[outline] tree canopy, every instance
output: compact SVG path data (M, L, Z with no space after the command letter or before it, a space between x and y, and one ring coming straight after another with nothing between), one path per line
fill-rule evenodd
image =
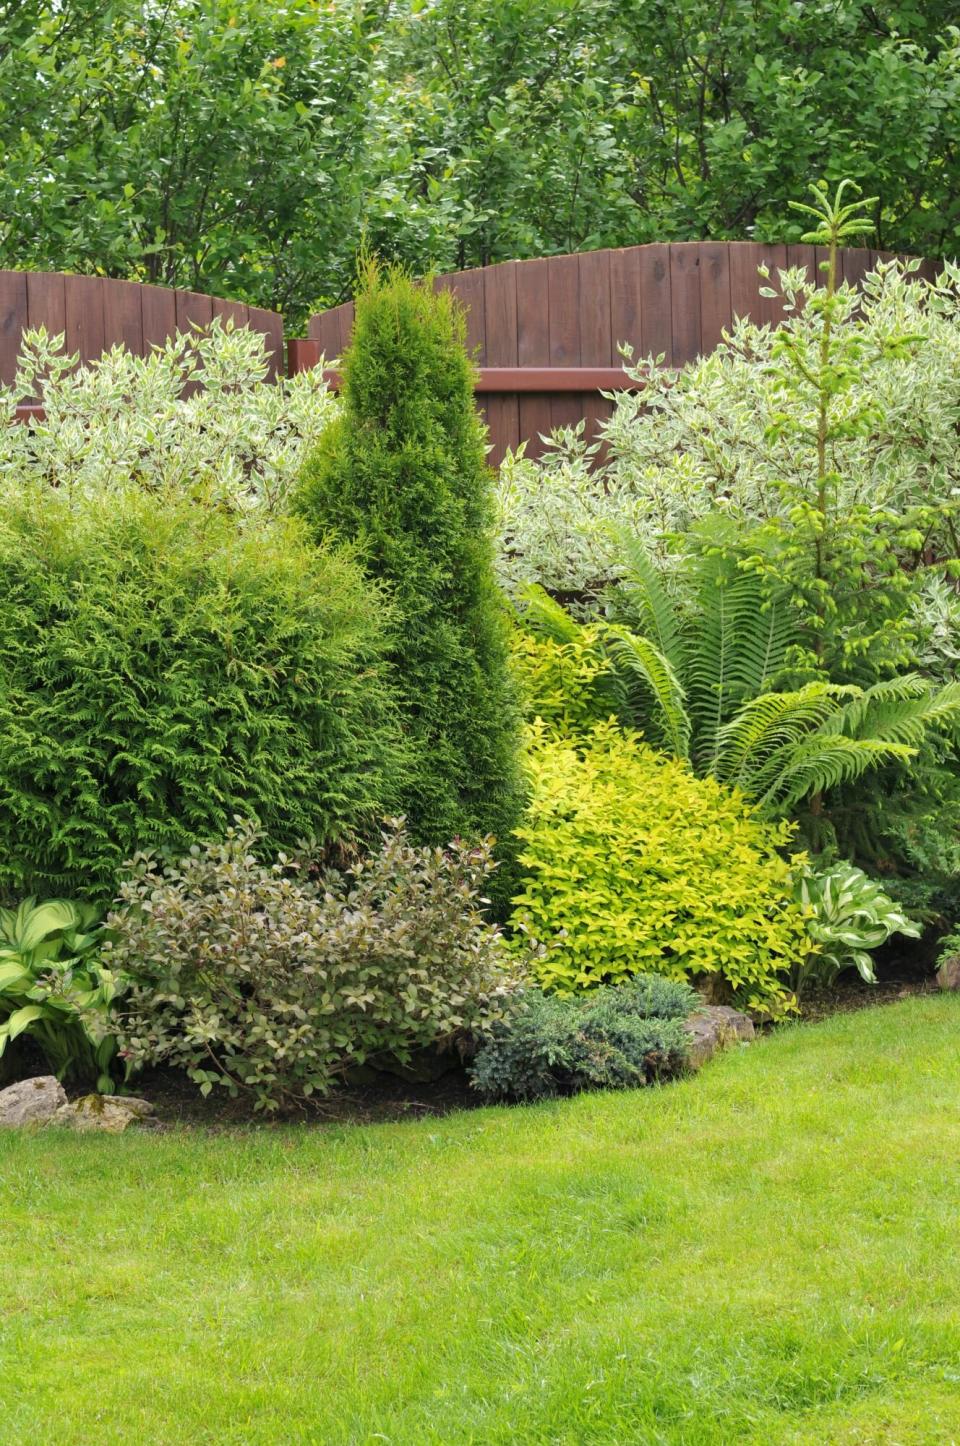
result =
M360 241L419 270L470 267L509 258L662 239L733 238L796 240L802 227L786 210L812 176L855 175L877 202L875 245L933 255L960 250L960 37L953 0L837 0L803 5L784 0L271 0L0 0L0 265L90 271L199 289L283 310L292 324L349 294Z

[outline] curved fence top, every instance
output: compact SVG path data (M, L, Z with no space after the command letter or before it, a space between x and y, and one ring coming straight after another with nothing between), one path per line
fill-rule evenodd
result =
M466 307L468 345L481 369L478 386L490 431L493 461L499 461L506 449L526 440L531 456L539 452L542 433L585 420L589 437L612 407L598 392L624 385L620 343L630 345L637 356L663 356L664 366L678 367L712 351L737 316L775 325L784 316L778 300L762 296L758 268L805 267L812 278L827 253L823 247L742 242L687 242L648 245L505 263L439 277L436 286L454 291ZM329 360L339 357L348 342L353 318L352 303L312 316L307 335ZM841 252L842 276L853 286L891 253L848 248ZM934 262L923 262L922 274L933 274Z
M283 325L278 313L192 292L94 276L0 270L0 381L9 384L14 379L23 331L44 326L50 334L64 333L67 352L79 353L81 363L96 360L109 348L119 343L136 355L148 356L153 346L180 332L190 332L195 324L208 325L215 315L260 333L265 337L271 377L276 377L283 369Z

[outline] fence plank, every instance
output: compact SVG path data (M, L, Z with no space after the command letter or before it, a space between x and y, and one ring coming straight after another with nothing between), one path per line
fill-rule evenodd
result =
M842 279L852 287L859 287L865 277L872 268L872 260L871 253L868 249L858 248L848 248L843 251L841 255Z
M79 352L81 364L100 359L105 348L105 336L103 306L103 283L100 277L69 275L65 279L65 322L67 350L73 352Z
M610 256L608 249L580 254L579 260L579 300L580 364L605 366L611 363L612 341ZM596 441L600 425L609 416L610 406L598 392L583 393L584 436L588 442Z
M579 259L576 255L552 257L548 259L548 271L550 363L556 366L577 366L581 358L580 315L580 282ZM551 421L554 428L575 425L583 416L582 403L578 394L554 396L551 402Z
M486 268L484 278L484 325L486 361L487 366L517 366L519 361L518 324L516 278L516 263L510 262ZM491 461L497 465L508 449L516 449L520 438L518 394L498 393L486 397L484 410L489 431Z
M700 286L700 355L707 355L721 343L723 330L730 325L731 315L730 267L728 249L721 244L708 244L700 244L699 282Z
M154 347L162 347L167 339L175 335L177 330L176 305L176 293L171 289L147 285L141 287L141 311L144 353L148 356Z
M245 303L231 301L213 297L212 302L212 316L220 319L225 327L232 320L234 328L247 327L249 322L250 307Z
M544 258L517 263L515 271L518 324L518 363L522 366L548 366L551 362L549 331L549 280L548 263ZM544 394L524 394L519 399L520 437L528 441L528 456L539 456L544 448L539 437L550 432L551 422L550 398Z
M651 244L641 248L637 258L640 269L642 296L641 309L642 349L644 356L651 355L656 358L662 354L666 365L673 365L670 258L669 245Z
M610 365L616 365L622 360L617 345L626 344L632 348L635 362L644 356L642 331L641 287L641 269L635 248L610 251L611 335Z
M103 300L104 344L105 350L119 343L136 356L141 356L144 350L141 287L135 283L110 279L104 283L102 289Z
M11 385L15 377L22 333L28 327L27 282L26 272L0 271L0 383Z
M699 264L700 246L695 242L670 244L670 255L672 363L676 367L696 360L700 353L701 341L701 318Z
M49 336L65 335L66 329L65 294L65 276L60 273L27 273L27 298L28 324L31 329L45 328Z
M756 272L763 259L762 249L758 244L749 242L730 243L729 265L732 319L738 317L748 317L756 325L762 324L762 299L759 294L759 289L763 282Z
M767 244L762 247L764 261L769 270L769 280L763 284L777 292L777 297L760 297L763 321L772 326L776 326L783 320L786 314L783 308L783 301L780 295L779 270L787 269L788 261L787 248L785 244Z
M282 320L277 313L251 306L248 310L247 323L252 330L263 334L268 365L267 380L274 380L284 372L284 360Z

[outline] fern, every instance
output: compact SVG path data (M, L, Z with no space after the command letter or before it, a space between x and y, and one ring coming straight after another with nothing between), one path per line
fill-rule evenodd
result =
M854 781L865 773L891 761L906 761L915 756L915 750L907 745L871 739L852 739L844 735L817 732L800 741L785 751L775 775L762 792L749 792L760 812L779 817L787 814L808 796Z
M739 787L751 795L764 792L771 778L776 776L789 750L837 715L839 698L847 696L852 690L824 683L811 683L796 691L764 694L747 702L727 724L719 730L715 764L711 771L719 780Z
M617 590L618 603L625 603L634 630L652 641L677 674L683 674L686 658L686 647L681 628L679 613L645 547L635 533L627 529L617 529L615 536L625 564L624 580Z
M529 584L520 590L520 597L523 604L522 621L532 632L561 644L578 643L582 638L582 629L575 619L538 584Z
M689 759L690 737L690 720L685 705L686 697L684 689L669 660L652 640L635 635L620 626L610 625L603 632L606 653L625 683L627 697L637 715L642 715L648 695L652 695L654 707L650 720L656 739L678 758ZM640 698L635 684L640 681Z

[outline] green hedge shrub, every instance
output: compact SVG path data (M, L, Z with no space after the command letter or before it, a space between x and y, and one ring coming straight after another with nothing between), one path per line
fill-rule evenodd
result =
M342 408L307 464L294 502L319 539L333 534L358 545L371 576L387 584L399 611L390 649L412 762L400 805L414 837L436 844L454 836L508 838L519 810L518 715L507 665L506 623L492 565L492 478L485 460L485 436L474 405L472 367L464 349L464 319L452 297L371 264L357 302L354 335L343 362Z
M132 976L119 1015L119 1049L131 1072L149 1063L181 1066L205 1094L217 1086L252 1094L258 1108L270 1109L325 1091L346 1068L380 1055L406 1060L414 1048L449 1043L461 1032L492 1029L505 1010L516 974L498 932L484 921L480 896L492 866L490 845L416 849L398 827L384 833L381 847L342 875L293 869L284 857L271 867L256 862L256 832L248 828L231 830L224 843L195 849L174 868L163 869L156 858L140 855L121 891L122 907L107 917L112 938L103 956L118 974Z
M683 762L666 758L610 722L595 726L581 750L534 727L528 757L531 797L527 818L518 830L525 886L515 898L512 921L518 933L543 951L534 966L544 987L568 992L650 971L681 979L713 978L733 1000L753 1010L776 1015L787 1006L780 976L808 951L802 912L793 899L790 868L776 850L790 840L791 826L767 824L752 816L742 797L712 779L696 779Z
M471 1084L488 1099L530 1100L594 1088L622 1088L639 1086L677 1073L686 1063L690 1043L682 1022L694 1006L696 995L687 985L648 975L582 996L547 995L537 990L523 991L509 1015L487 1033L470 1066Z
M180 848L200 838L222 835L236 815L257 816L271 847L288 846L307 834L329 841L376 820L388 805L395 754L388 692L379 674L384 598L347 556L314 548L293 520L243 525L222 510L165 495L114 494L108 503L43 487L8 490L0 518L0 891L111 895L122 860L154 843Z

